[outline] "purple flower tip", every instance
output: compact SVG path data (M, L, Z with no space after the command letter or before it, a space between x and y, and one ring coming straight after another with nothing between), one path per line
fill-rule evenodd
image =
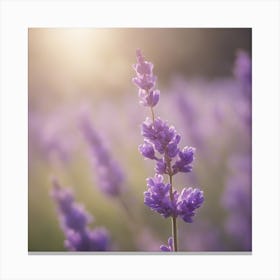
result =
M137 63L133 65L133 67L136 73L136 77L132 78L133 83L139 88L139 93L140 103L144 106L153 107L158 103L159 99L160 92L158 90L154 90L156 82L156 77L153 73L153 65L151 62L145 61L145 60L139 48L136 52Z
M173 238L171 237L169 237L168 242L168 246L165 245L161 245L160 247L161 251L165 252L169 252L173 251Z
M139 145L139 149L138 147L140 153L145 157L151 159L158 159L155 156L155 152L153 146L149 143L146 141L145 140L144 144Z
M151 62L145 61L144 57L140 49L139 48L136 52L137 64L136 63L133 67L137 74L142 75L151 75L152 73L153 68L153 64Z
M136 51L136 56L138 64L139 63L143 63L144 61L144 57L143 57L141 49L138 48Z

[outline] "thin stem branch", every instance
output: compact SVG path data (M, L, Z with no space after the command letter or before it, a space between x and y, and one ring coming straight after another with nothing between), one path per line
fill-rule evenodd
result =
M178 242L177 225L177 221L175 216L173 216L172 219L172 229L173 243L173 247L175 252L179 251L178 250ZM173 193L172 182L172 176L173 175L169 174L170 188L170 196L172 203L174 199ZM170 166L170 163L169 164Z
M177 219L176 217L172 217L172 227L173 243L174 251L177 252L178 250L178 243L177 228Z
M135 218L132 212L131 211L131 210L124 199L123 198L119 196L119 201L121 205L124 210L124 211L130 220L133 221L135 220Z
M151 108L152 118L153 124L155 119L153 108L154 107L149 107Z

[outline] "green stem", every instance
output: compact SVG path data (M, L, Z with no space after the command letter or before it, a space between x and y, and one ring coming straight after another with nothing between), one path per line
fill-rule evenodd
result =
M124 210L124 211L130 220L133 221L135 220L135 218L133 214L127 204L125 200L121 197L119 197L119 201L121 205Z
M149 107L151 108L152 118L154 124L155 117L154 114L153 107Z
M179 251L178 250L178 242L177 225L177 221L175 216L172 216L172 229L173 243L173 247L175 252ZM172 176L173 175L169 174L170 188L170 197L172 202L173 202L174 196L173 197L172 180ZM170 166L170 163L169 164Z

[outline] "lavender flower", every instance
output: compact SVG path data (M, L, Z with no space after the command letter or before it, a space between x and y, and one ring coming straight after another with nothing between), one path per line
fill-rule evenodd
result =
M86 140L89 146L92 157L94 161L94 170L98 177L99 181L100 190L106 194L113 197L120 195L123 189L124 176L119 164L115 161L110 153L104 144L91 122L89 116L84 113L81 118L80 126Z
M141 133L144 138L144 144L139 146L140 153L145 157L156 161L155 171L157 172L154 178L147 178L147 185L148 189L144 194L144 202L152 211L156 211L165 218L172 217L172 226L173 238L169 238L169 247L163 246L160 248L165 251L177 251L177 230L176 217L181 217L185 222L190 223L193 221L194 211L201 206L204 200L203 192L198 189L194 189L190 188L182 190L180 194L175 190L173 190L172 181L173 176L179 172L190 172L192 168L191 164L194 159L194 148L190 147L186 147L180 150L179 145L181 137L177 132L175 128L159 118L155 118L153 108L159 102L159 93L155 88L156 77L152 74L153 67L152 63L146 61L142 55L139 49L136 54L138 63L133 66L137 76L133 80L139 89L140 104L150 107L152 114L152 120L148 118L143 122L141 129ZM163 174L169 175L169 183L165 184Z
M143 156L150 159L158 159L155 156L155 151L153 147L154 146L149 143L150 142L144 141L144 144L140 145L139 147L139 151L142 155Z
M83 205L75 203L73 193L68 189L61 188L57 181L53 179L53 189L51 194L53 198L56 203L61 227L65 235L66 239L64 243L66 248L71 251L103 251L108 250L109 246L109 236L107 231L103 228L96 228L93 230L88 227L88 223L89 225L93 219L90 214L85 211Z
M147 91L143 90L139 90L140 105L141 104L147 107L153 107L157 104L159 100L160 92L157 90L153 90L147 93Z
M194 211L201 206L204 200L203 192L198 189L194 189L190 188L186 189L184 188L181 193L179 197L178 196L177 209L178 213L183 220L188 223L192 223L193 221L193 216L195 215Z
M157 77L153 75L153 64L150 62L145 61L140 50L137 50L136 56L137 58L137 64L133 65L133 67L137 74L137 77L133 78L133 82L138 86L139 90L139 94L140 102L143 106L152 107L156 106L159 100L160 92L159 90L154 90Z
M179 151L177 145L179 144L181 137L176 131L174 127L168 125L168 123L163 121L159 118L153 121L152 122L148 117L142 125L142 129L141 134L145 137L145 141L154 145L155 150L161 154L165 153L172 158L176 156Z
M177 191L173 191L172 200L170 195L171 185L169 184L164 184L164 179L162 175L156 174L154 178L148 178L147 183L148 191L144 192L144 204L150 207L154 211L158 212L160 214L165 218L170 217L176 217L179 215L184 221L188 223L192 223L195 209L199 208L202 204L204 200L203 192L198 189L186 188L183 189L180 195L178 195Z
M174 238L170 237L168 239L168 246L164 245L161 245L160 247L161 251L165 252L169 252L173 251L173 239Z
M189 172L192 170L192 166L190 164L193 162L194 158L194 153L195 149L191 147L185 147L179 153L179 158L175 163L173 166L173 173L175 174L178 172Z
M178 146L181 139L181 137L176 131L174 127L170 126L159 118L158 118L153 122L148 118L142 125L142 134L145 138L144 139L145 144L140 145L139 148L140 153L145 157L157 160L155 169L157 173L162 174L170 174L174 175L179 172L190 172L192 169L191 163L193 162L194 158L194 153L195 149L191 147L184 147L181 152ZM178 158L172 167L172 170L167 168L167 162L176 157L178 154ZM159 152L159 153L164 155L164 159L161 159L155 156L155 151Z
M176 215L176 202L172 201L170 197L170 193L171 185L169 184L164 184L163 181L163 176L158 174L156 174L154 178L148 178L147 181L148 191L144 192L144 204L150 207L152 210L157 212L166 218L171 216ZM177 196L176 192L173 195Z

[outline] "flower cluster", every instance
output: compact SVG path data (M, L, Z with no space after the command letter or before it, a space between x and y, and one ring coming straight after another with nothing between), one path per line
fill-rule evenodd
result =
M107 231L103 228L96 228L93 230L88 227L88 224L92 222L92 217L86 211L83 206L75 202L73 193L68 189L61 188L61 187L56 180L53 180L53 187L51 195L56 203L61 227L65 235L66 239L64 243L66 248L71 251L104 251L108 250L109 246L109 236Z
M171 200L170 195L171 185L169 184L164 184L162 175L156 174L154 178L148 178L147 181L148 190L144 193L144 204L150 207L152 210L157 212L166 218L172 216L176 213L176 204L175 202Z
M197 188L193 189L194 188L187 188L189 189L184 188L178 198L177 205L177 211L180 216L184 221L188 223L192 223L193 222L193 218L192 218L195 214L195 209L199 208L202 204L204 200L203 192Z
M144 201L145 205L149 206L152 210L161 214L164 218L171 217L181 217L184 221L188 223L192 223L193 221L192 217L193 217L195 213L194 211L201 206L204 200L203 192L196 188L194 190L193 188L183 189L179 195L176 190L172 192L172 198L171 195L171 185L168 183L164 184L163 180L164 180L163 176L157 173L154 178L147 178L147 184L148 190L144 194Z
M200 207L204 200L203 193L200 189L184 188L180 194L172 188L172 177L176 174L180 172L186 173L192 171L192 163L194 159L194 153L195 149L187 146L182 149L179 148L181 137L177 132L175 128L159 118L155 118L153 108L159 102L159 91L155 90L156 78L153 73L153 64L145 60L140 50L136 50L137 62L133 67L136 72L136 76L133 81L139 89L140 104L151 108L152 116L152 120L148 118L143 122L141 129L141 133L144 138L144 144L139 146L140 153L146 158L156 161L155 167L156 175L152 178L147 178L147 185L148 189L144 194L144 203L153 210L161 214L164 218L171 217L175 220L178 216L188 223L192 223L195 209ZM170 182L165 185L163 175L168 175ZM174 249L170 246L168 247L162 247L164 251L169 251ZM169 243L176 242L171 238Z
M122 192L123 188L124 176L119 164L115 161L110 153L106 147L95 129L92 124L88 115L84 113L81 117L80 126L86 140L89 146L92 156L94 163L94 170L98 176L99 182L98 186L100 186L101 191L108 195L113 197L117 196Z
M140 145L139 148L140 153L145 157L151 159L156 160L156 164L155 171L159 174L167 174L172 176L179 172L190 172L192 169L191 163L193 162L194 158L194 153L195 149L191 147L184 147L181 151L178 146L178 145L182 137L178 134L173 126L169 126L167 122L165 122L158 118L153 121L148 118L142 123L142 134L144 137L144 144ZM162 157L160 158L155 155L157 151ZM170 165L173 158L175 161L173 165Z

